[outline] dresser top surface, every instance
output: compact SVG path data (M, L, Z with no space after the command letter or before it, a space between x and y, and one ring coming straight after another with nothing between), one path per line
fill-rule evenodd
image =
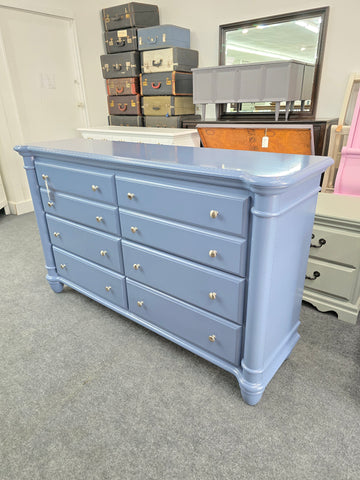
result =
M39 155L43 157L53 158L59 155L65 161L72 161L80 159L96 161L98 166L115 167L127 166L141 168L140 173L148 168L172 172L181 172L242 181L254 185L262 187L284 187L301 181L309 176L322 172L333 163L332 159L327 157L270 153L250 151L217 149L127 142L110 141L76 138L18 146L14 149L24 156Z

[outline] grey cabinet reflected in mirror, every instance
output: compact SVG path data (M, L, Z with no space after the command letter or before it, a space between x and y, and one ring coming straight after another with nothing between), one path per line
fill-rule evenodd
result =
M306 65L305 71L308 78L303 79L308 84L306 98L291 103L290 119L299 120L305 120L314 119L323 53L328 12L329 7L315 9L235 23L220 26L220 65L242 65L252 63L285 62L293 61L302 63ZM229 103L219 106L218 117L222 119L266 118L274 112L276 107L274 102L245 102L243 103ZM280 102L280 117L285 111L287 102Z

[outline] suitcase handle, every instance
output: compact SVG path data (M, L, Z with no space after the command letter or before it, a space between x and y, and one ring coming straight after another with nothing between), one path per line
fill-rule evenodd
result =
M153 81L151 84L152 88L156 89L160 88L161 84L161 82L158 82L156 85Z
M157 35L155 38L147 37L148 43L153 44L157 43L158 37Z
M117 40L116 43L118 46L124 46L126 43L126 41L124 40Z
M122 66L121 64L114 64L113 67L114 70L119 71L121 70Z
M156 67L158 67L162 65L162 59L160 59L159 62L155 62L155 60L152 61L152 65Z
M160 110L160 107L152 106L153 111L154 110L158 110L156 111Z
M115 21L119 21L124 19L125 17L125 15L119 15L115 16L110 20Z
M123 93L124 89L124 87L118 88L117 86L116 88L116 93L119 94Z
M123 112L127 109L127 104L118 104L118 109Z

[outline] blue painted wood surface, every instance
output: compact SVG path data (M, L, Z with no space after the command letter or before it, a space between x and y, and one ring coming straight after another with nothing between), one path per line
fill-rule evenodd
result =
M55 192L51 192L50 199L45 189L40 190L44 210L48 213L68 219L76 222L85 225L110 233L120 235L120 225L118 215L117 207L86 200L65 194Z
M120 237L117 237L91 229L75 223L46 214L50 238L53 245L87 259L93 262L120 273L124 273Z
M245 279L221 272L145 247L122 240L124 259L125 276L178 298L240 324L242 323L244 304L244 293ZM209 298L211 292L216 294L214 299Z
M124 178L117 176L116 183L118 198L118 203L120 207L180 221L189 224L245 237L247 228L249 203L248 196L235 197L227 194L224 190L223 194L215 194L205 193L199 190L164 184L151 182L141 179ZM215 219L210 216L212 211L216 212Z
M68 279L84 288L105 299L122 307L127 308L127 297L125 287L125 280L124 276L111 271L56 247L53 248L56 266L59 273L63 278Z
M237 377L244 400L252 406L259 401L266 386L299 339L298 329L303 287L313 221L321 173L332 163L331 159L322 157L194 148L75 139L14 148L23 156L45 256L49 283L54 291L60 292L64 283L214 363ZM125 277L117 273L109 266L104 267L84 259L97 235L120 239L119 260L124 259ZM46 212L69 227L70 239L59 250L48 228ZM93 172L104 174L101 178L110 179L109 196L93 201L87 186ZM57 169L69 169L69 175L61 175L46 186L35 172L35 165L43 162ZM203 250L207 251L213 240L221 242L213 248L219 255L203 259ZM76 232L89 233L82 249ZM131 225L136 219L138 230L131 232ZM208 211L215 210L220 214L212 218ZM96 216L104 217L97 222Z
M46 182L42 175L45 175L48 186L52 191L57 191L76 195L87 198L94 201L116 204L116 196L114 178L115 175L100 169L80 169L75 166L51 165L51 163L44 161L38 161L35 166L39 185L45 188Z
M247 243L245 239L209 231L184 225L179 223L171 222L126 210L120 209L120 217L122 237L132 241L146 245L157 249L177 255L214 268L236 274L241 276L245 276L246 257L247 259L246 250ZM214 249L218 254L214 257L210 257L209 252Z
M176 299L140 284L131 280L127 279L127 286L129 302L129 310L156 325L160 326L198 346L238 366L240 361L241 337L241 326L233 324L213 315L210 315L201 310ZM210 341L208 337L215 336L214 341ZM141 306L137 303L140 302Z

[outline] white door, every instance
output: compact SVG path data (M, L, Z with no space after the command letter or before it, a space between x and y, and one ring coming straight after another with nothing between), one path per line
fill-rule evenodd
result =
M49 12L37 12L0 5L0 128L1 132L0 145L0 168L10 207L11 213L24 213L32 210L32 206L26 178L19 156L13 150L14 145L40 141L55 140L79 136L76 128L88 126L88 121L74 21L69 15L60 16Z
M0 28L7 66L14 94L24 142L65 138L76 136L76 128L86 125L85 102L80 88L81 81L78 72L71 19L47 15L4 7L0 7Z

